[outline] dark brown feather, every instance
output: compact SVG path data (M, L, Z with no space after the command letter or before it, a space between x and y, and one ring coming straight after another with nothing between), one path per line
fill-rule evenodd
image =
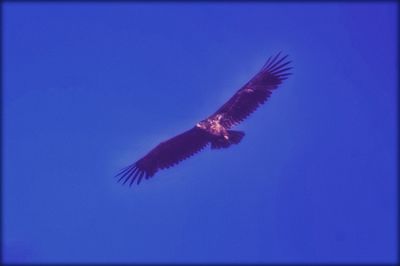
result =
M211 137L209 133L197 127L193 127L193 128L164 142L161 143L152 150L145 156L129 166L121 170L117 176L119 176L119 181L123 181L123 185L130 179L130 185L132 185L136 179L138 185L143 177L148 178L153 176L158 170L170 167L188 158L203 149L209 142Z
M280 57L280 53L273 58L269 58L261 70L248 82L240 89L220 108L211 117L219 115L222 115L221 123L224 127L229 128L239 123L249 116L253 112L268 99L274 89L275 89L292 73L287 73L292 67L287 67L291 61L286 61L287 56Z

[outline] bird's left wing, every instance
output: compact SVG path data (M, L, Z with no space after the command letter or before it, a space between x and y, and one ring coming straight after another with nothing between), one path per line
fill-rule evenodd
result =
M134 163L123 169L121 171L117 176L120 176L119 181L123 180L124 185L130 179L130 185L132 185L136 179L138 185L143 177L148 178L153 176L158 170L170 167L190 157L204 148L209 142L209 136L207 132L197 127L193 127L193 128L164 142L161 143L152 150L145 156Z
M240 123L242 121L253 112L268 99L274 89L276 89L291 73L287 72L292 68L288 66L290 62L286 60L287 56L281 57L279 52L274 58L270 57L260 71L248 82L240 89L220 108L210 117L218 115L222 117L220 122L224 127L229 128L236 124Z

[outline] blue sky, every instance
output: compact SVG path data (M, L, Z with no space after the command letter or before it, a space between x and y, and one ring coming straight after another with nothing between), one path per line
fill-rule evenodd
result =
M249 263L300 262L396 262L396 129L397 70L396 5L392 3L323 4L319 3L234 3L149 3L60 3L5 3L3 11L3 135L3 254L6 262L122 263L135 262ZM293 59L294 73L272 96L266 104L237 128L247 133L240 145L217 151L206 150L176 167L162 172L132 188L116 183L114 176L119 169L135 161L160 142L185 130L212 113L257 72L267 58L281 50Z

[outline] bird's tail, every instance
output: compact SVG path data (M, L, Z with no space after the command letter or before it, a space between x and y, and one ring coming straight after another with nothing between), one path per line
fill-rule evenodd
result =
M228 130L228 139L222 138L215 139L215 140L211 142L211 147L212 149L216 149L227 148L233 144L237 144L241 141L245 134L243 131Z
M230 144L237 144L241 141L245 134L243 131L228 130L229 136L229 140Z

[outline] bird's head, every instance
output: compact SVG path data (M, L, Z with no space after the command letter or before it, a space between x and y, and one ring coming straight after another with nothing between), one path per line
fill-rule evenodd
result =
M206 130L207 129L207 125L203 122L202 121L198 123L197 122L196 127Z

